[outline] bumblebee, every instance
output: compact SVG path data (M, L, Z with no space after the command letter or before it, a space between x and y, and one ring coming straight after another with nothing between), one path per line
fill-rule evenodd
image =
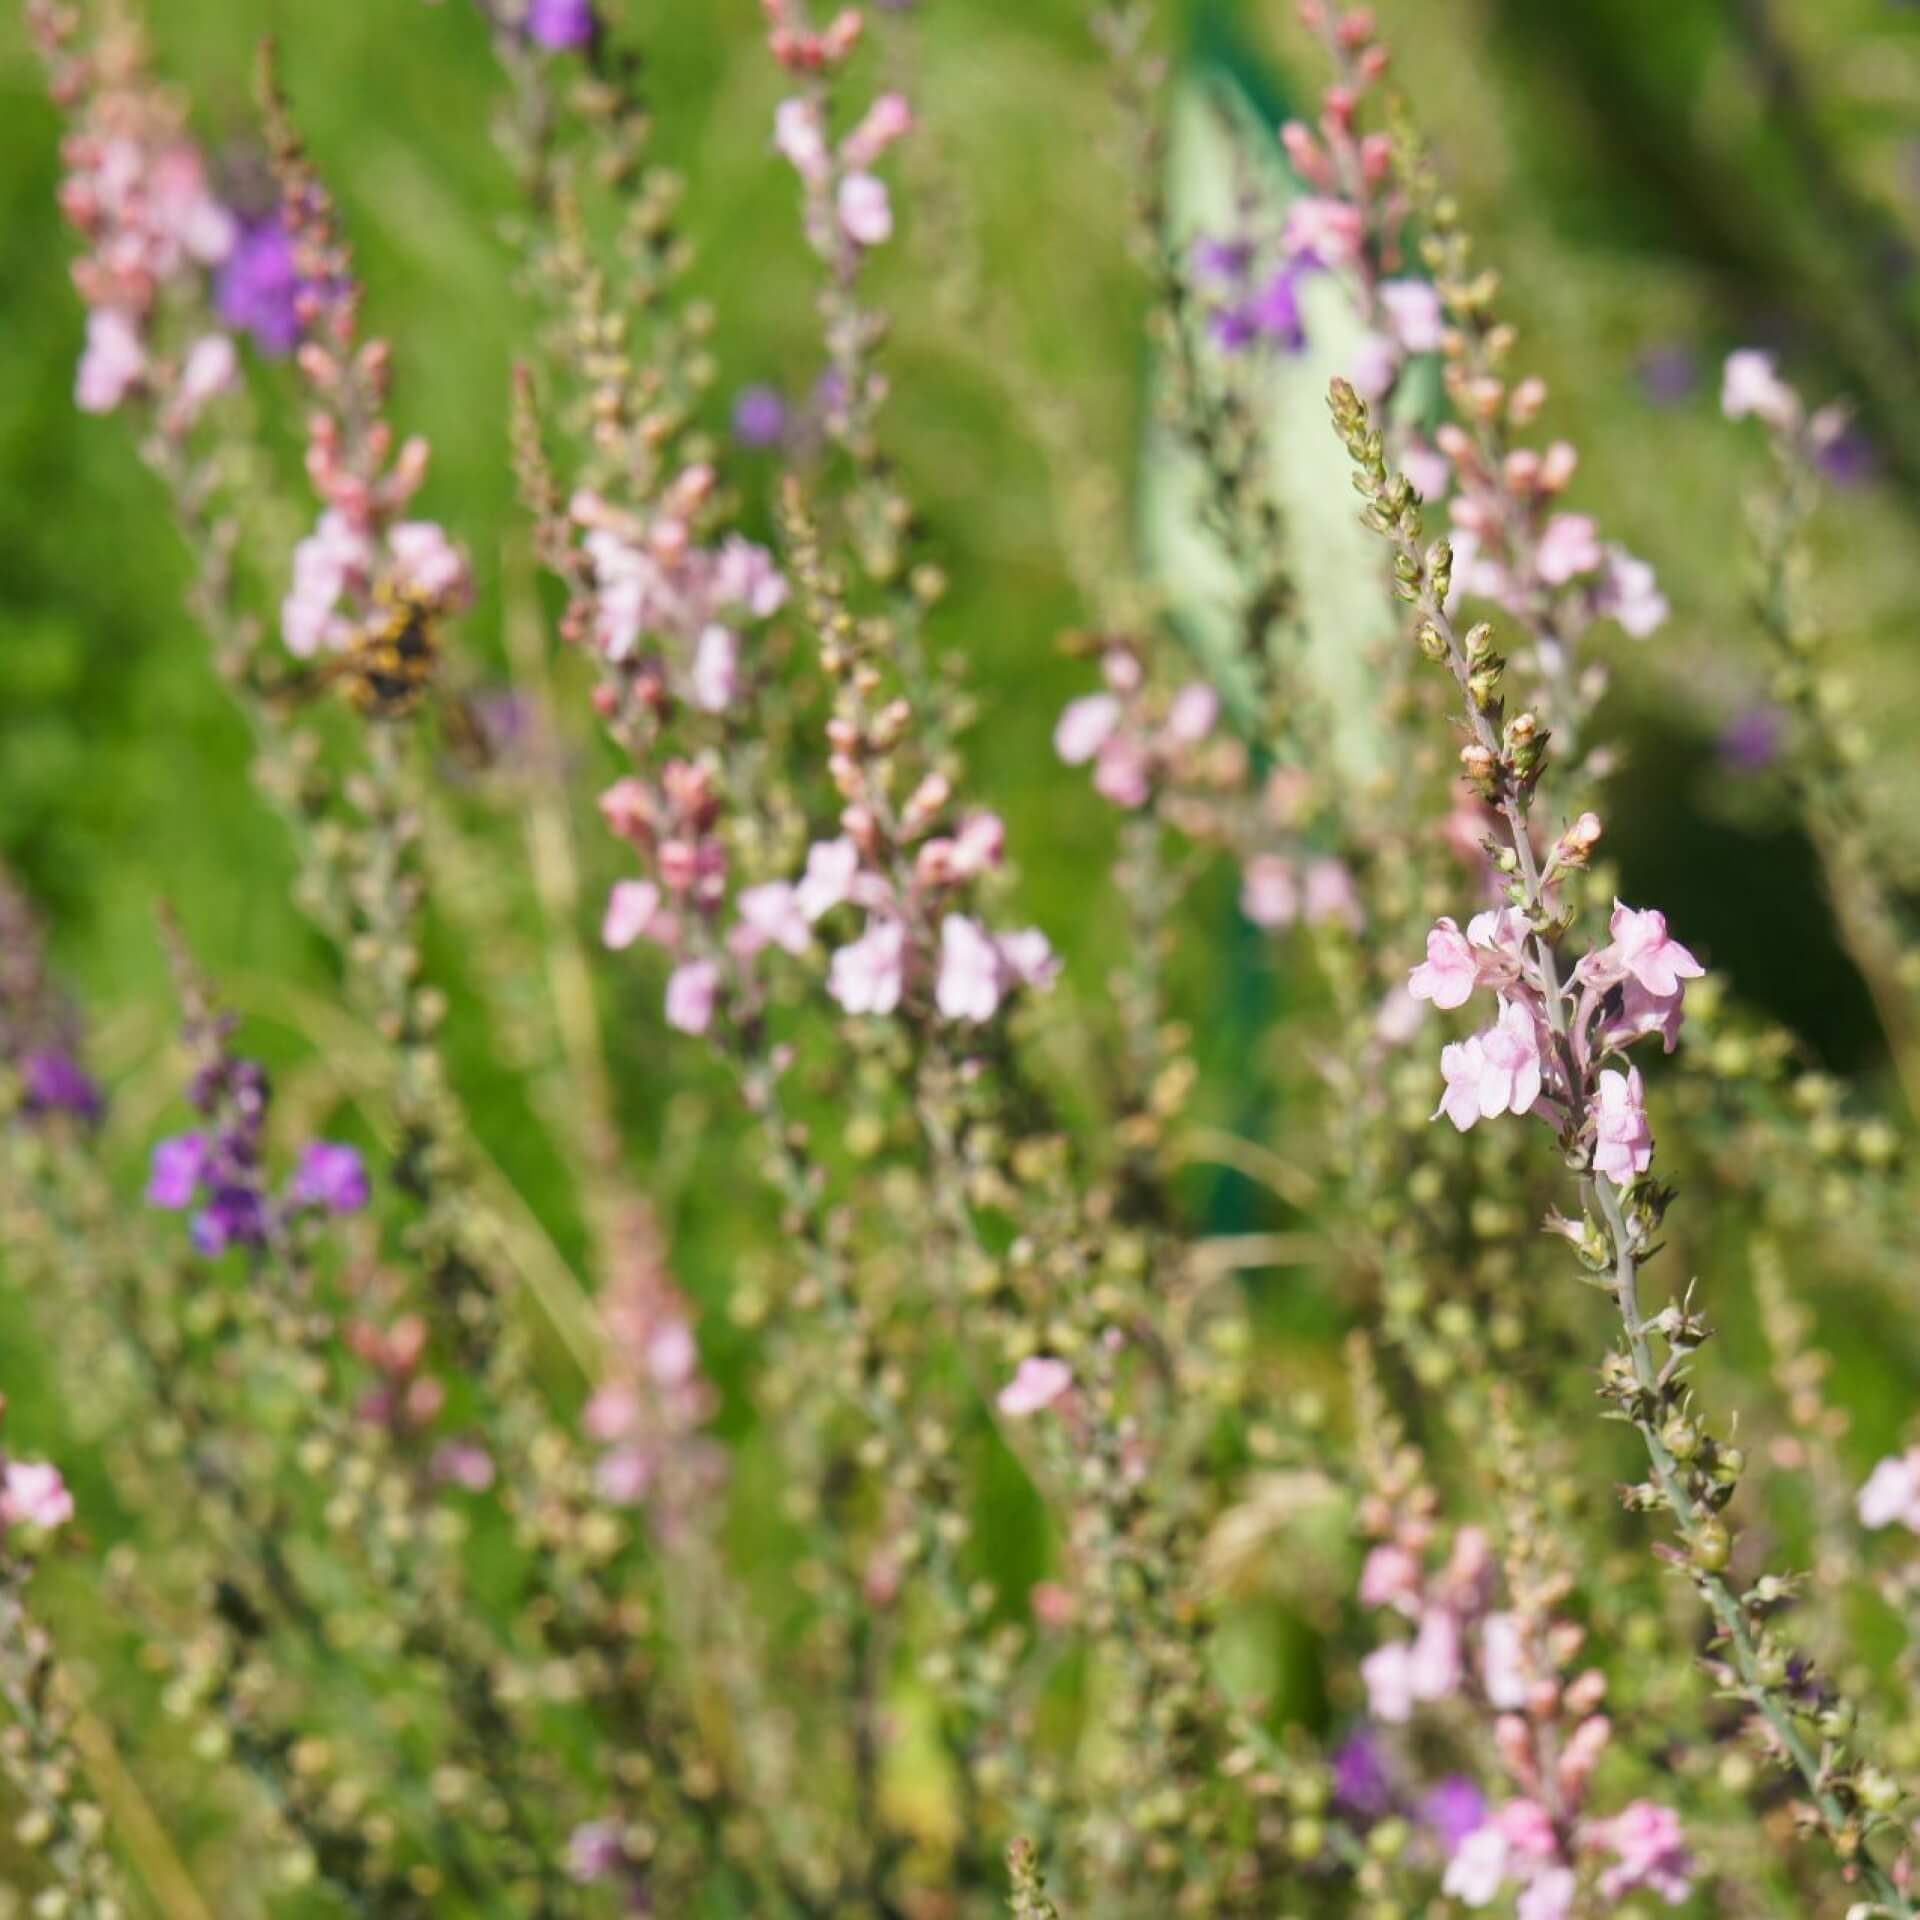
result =
M401 718L415 710L431 685L440 654L436 609L429 601L392 589L329 671L357 710L373 718Z

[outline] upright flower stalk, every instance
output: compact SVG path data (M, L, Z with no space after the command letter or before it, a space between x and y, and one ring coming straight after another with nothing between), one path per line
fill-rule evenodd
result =
M1476 920L1464 935L1447 920L1435 928L1411 989L1443 1006L1460 1006L1480 990L1496 994L1500 1015L1493 1027L1444 1049L1442 1110L1459 1129L1511 1111L1551 1126L1583 1200L1582 1219L1553 1222L1614 1300L1622 1337L1602 1368L1602 1394L1642 1435L1653 1475L1629 1503L1671 1515L1683 1545L1682 1564L1716 1623L1715 1655L1811 1795L1812 1811L1847 1873L1869 1889L1877 1910L1905 1916L1914 1910L1896 1875L1874 1855L1873 1838L1894 1827L1901 1788L1847 1749L1848 1710L1806 1693L1772 1624L1789 1590L1774 1576L1740 1583L1729 1572L1733 1538L1725 1513L1745 1464L1740 1449L1711 1436L1693 1409L1687 1373L1709 1330L1689 1298L1646 1316L1639 1281L1671 1196L1652 1176L1653 1144L1639 1069L1628 1064L1627 1049L1659 1033L1670 1049L1683 1013L1685 982L1702 971L1656 911L1614 906L1608 939L1569 967L1561 950L1579 915L1571 884L1599 839L1598 819L1584 814L1542 849L1535 841L1536 791L1549 763L1547 732L1530 712L1507 716L1502 690L1505 666L1486 622L1461 631L1451 615L1453 552L1444 538L1423 546L1420 501L1410 481L1387 468L1381 435L1351 384L1335 381L1330 400L1335 427L1353 459L1369 525L1389 544L1398 594L1412 609L1420 653L1449 670L1462 701L1462 773L1502 822L1487 851L1509 904Z

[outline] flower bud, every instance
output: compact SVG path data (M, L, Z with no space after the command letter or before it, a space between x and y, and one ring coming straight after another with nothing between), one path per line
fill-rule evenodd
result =
M1725 1524L1716 1518L1705 1522L1697 1529L1692 1542L1692 1559L1695 1566L1706 1574L1722 1572L1729 1563L1731 1552L1731 1536Z

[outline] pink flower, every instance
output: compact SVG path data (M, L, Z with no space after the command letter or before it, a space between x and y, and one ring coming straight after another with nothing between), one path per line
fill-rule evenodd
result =
M830 170L830 158L819 110L811 101L795 97L781 102L775 112L774 146L807 184L814 186L823 184Z
M422 599L448 608L464 603L470 592L470 577L465 557L439 524L429 521L408 521L393 525L388 534L388 544L398 585Z
M1508 1842L1498 1826L1491 1821L1474 1830L1459 1845L1449 1862L1442 1881L1442 1892L1474 1909L1489 1906L1497 1897L1506 1878L1510 1851Z
M1414 278L1383 281L1378 288L1379 298L1394 334L1405 351L1414 354L1438 351L1444 343L1445 331L1443 308L1438 293L1429 283Z
M810 922L815 922L850 898L859 869L859 853L852 840L844 836L831 841L817 842L810 847L805 871L796 891L796 899L801 911Z
M1043 989L1051 986L1061 970L1061 963L1042 930L1029 928L997 936L996 943L1005 971L1013 981L1028 988Z
M1289 256L1297 258L1310 253L1324 267L1333 268L1346 264L1358 254L1363 233L1363 221L1360 209L1346 202L1329 197L1303 196L1293 202L1288 211L1281 244Z
M143 379L147 370L147 355L138 330L126 314L111 308L98 308L89 314L86 345L76 373L75 403L84 413L103 414L114 411Z
M1563 1865L1543 1868L1521 1893L1515 1905L1515 1920L1565 1920L1572 1913L1576 1889L1576 1875L1572 1869Z
M1414 1704L1445 1699L1458 1687L1461 1675L1458 1622L1445 1608L1428 1608L1413 1641L1392 1642L1377 1649L1361 1662L1360 1671L1369 1696L1369 1711L1374 1718L1394 1725L1410 1720Z
M936 1003L944 1018L981 1023L992 1018L1000 1003L1002 968L1000 952L978 922L966 916L951 913L942 920L941 961L935 992Z
M1503 1000L1497 1023L1480 1036L1483 1049L1483 1075L1481 1085L1482 1116L1492 1118L1506 1111L1518 1115L1531 1111L1542 1091L1542 1064L1537 1023L1531 1011L1520 1003Z
M1659 1895L1667 1904L1675 1906L1685 1903L1691 1892L1693 1863L1678 1816L1669 1808L1645 1799L1634 1802L1611 1820L1595 1824L1594 1836L1618 1855L1618 1863L1603 1875L1599 1886L1603 1899L1616 1900L1629 1892L1645 1888Z
M1875 1531L1897 1521L1920 1533L1920 1448L1911 1448L1901 1455L1891 1456L1878 1463L1856 1498L1857 1513L1862 1525Z
M694 704L706 712L723 712L732 704L739 691L739 641L728 627L715 623L704 627L695 647L690 673L690 685Z
M1309 863L1304 875L1304 912L1309 925L1321 925L1337 920L1356 932L1364 925L1364 913L1351 871L1341 860L1324 856Z
M1665 1052L1672 1053L1675 1049L1684 1017L1684 993L1680 989L1667 996L1652 995L1636 980L1630 978L1622 984L1619 1010L1604 1021L1600 1034L1607 1047L1621 1050L1654 1033L1661 1035Z
M1410 971L1408 989L1415 999L1429 1000L1437 1007L1447 1011L1464 1005L1479 985L1479 961L1472 946L1451 917L1442 917L1426 937L1427 960Z
M1350 352L1345 376L1362 399L1374 404L1382 400L1392 388L1400 367L1402 355L1398 344L1384 333L1370 332L1359 337Z
M649 881L623 881L615 884L610 893L601 931L602 943L611 950L624 950L643 937L655 937L660 923L661 892L658 886Z
M840 152L843 164L854 169L870 169L893 143L913 129L913 115L906 97L896 91L878 96L861 120L842 142Z
M6 1463L4 1481L0 1486L0 1522L8 1526L23 1525L50 1531L71 1522L76 1507L59 1470L49 1463L12 1460Z
M1778 376L1773 355L1759 350L1746 349L1733 352L1725 362L1721 399L1723 413L1730 421L1752 416L1777 429L1791 431L1800 422L1801 406L1797 394Z
M1481 1658L1483 1687L1490 1704L1501 1711L1523 1710L1528 1699L1527 1670L1518 1616L1505 1611L1487 1615L1481 1628Z
M1629 635L1637 639L1647 638L1667 622L1671 606L1659 589L1654 568L1616 543L1606 548L1604 573L1597 600L1598 610L1614 618Z
M1144 805L1150 795L1151 757L1145 745L1128 734L1116 731L1104 741L1095 759L1093 782L1096 792L1113 804L1132 811Z
M1535 551L1534 566L1539 578L1553 585L1563 585L1576 577L1598 570L1604 559L1593 518L1579 514L1556 514L1549 520Z
M842 178L836 197L836 208L841 227L848 237L862 247L876 247L888 241L894 231L891 204L886 185L871 173L853 172Z
M1001 1413L1010 1418L1024 1418L1053 1407L1071 1391L1074 1383L1071 1369L1065 1361L1048 1356L1030 1356L1021 1361L1013 1377L997 1395L997 1405Z
M714 605L740 607L757 619L768 619L785 604L789 587L766 548L732 534L722 544L714 559L708 582L708 596Z
M1177 743L1191 745L1205 739L1212 731L1218 719L1220 708L1219 696L1211 686L1197 682L1182 687L1175 695L1169 707L1166 724L1167 735Z
M729 943L735 952L746 958L772 944L795 956L806 951L811 941L811 924L800 906L796 887L786 881L771 881L742 891L736 902L738 922Z
M322 513L313 534L302 540L294 551L292 588L282 605L282 635L288 650L299 658L311 657L323 645L336 644L346 636L346 623L337 616L338 601L351 583L363 581L373 562L372 541L335 509Z
M1299 889L1291 862L1279 855L1261 854L1250 859L1244 869L1240 900L1241 911L1253 925L1268 929L1281 929L1292 925L1299 917L1301 903Z
M1529 1798L1517 1798L1504 1804L1495 1814L1494 1821L1507 1840L1512 1853L1523 1860L1544 1861L1553 1859L1560 1849L1551 1816L1541 1804Z
M1077 766L1091 761L1118 725L1121 711L1118 699L1112 693L1097 693L1073 700L1062 712L1054 730L1053 743L1058 758L1066 765Z
M1446 1607L1429 1607L1423 1615L1409 1654L1408 1678L1414 1700L1431 1703L1448 1697L1458 1689L1462 1678L1459 1624L1454 1614Z
M1536 1020L1526 1006L1503 999L1497 1024L1467 1040L1443 1047L1441 1065L1446 1086L1433 1118L1445 1114L1460 1131L1467 1131L1478 1119L1530 1112L1542 1092L1542 1064Z
M1480 1089L1486 1066L1482 1039L1477 1035L1463 1042L1450 1043L1443 1047L1440 1064L1446 1086L1433 1118L1444 1114L1460 1132L1468 1131L1482 1116Z
M1644 1105L1644 1086L1637 1067L1624 1075L1610 1068L1601 1072L1593 1111L1596 1139L1594 1168L1617 1186L1625 1186L1650 1167L1654 1142Z
M905 927L895 919L871 919L863 936L835 952L830 966L828 991L848 1014L887 1015L897 1008L903 988L906 938Z
M711 1023L719 989L719 968L712 960L687 961L675 968L668 978L665 995L665 1016L669 1026L690 1034L703 1034Z
M1412 436L1400 457L1402 469L1423 501L1435 501L1445 495L1451 482L1452 466L1447 457L1418 436Z
M1368 1711L1371 1718L1386 1724L1403 1724L1411 1718L1413 1702L1408 1642L1396 1641L1379 1647L1360 1661L1359 1671L1368 1696Z
M1633 910L1616 900L1610 922L1612 944L1592 958L1594 970L1590 976L1600 985L1631 976L1650 994L1663 999L1682 991L1682 981L1703 976L1705 970L1689 950L1669 936L1665 916L1657 909Z
M239 361L233 342L225 333L204 334L192 344L185 357L172 401L173 416L181 425L192 424L209 401L236 386L239 375Z
M951 845L951 869L957 879L970 879L1000 866L1004 860L1006 835L1004 822L998 814L989 810L970 814L962 823Z
M1403 1547L1391 1543L1378 1545L1371 1549L1363 1566L1358 1588L1358 1597L1362 1605L1370 1607L1392 1606L1411 1615L1421 1586L1421 1565L1416 1556Z

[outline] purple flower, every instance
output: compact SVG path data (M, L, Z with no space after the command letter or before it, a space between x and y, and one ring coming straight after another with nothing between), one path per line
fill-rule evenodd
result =
M1719 737L1718 754L1722 765L1730 771L1745 774L1761 774L1774 764L1784 744L1786 716L1780 708L1766 703L1760 703L1746 709L1727 724Z
M250 334L261 352L276 358L290 353L300 340L301 322L297 302L301 288L292 236L278 213L245 227L219 272L215 290L216 311L227 326Z
M732 414L732 428L735 439L743 447L760 450L776 447L784 437L787 426L787 404L779 389L769 384L759 383L742 388L735 398Z
M1838 487L1853 487L1867 484L1877 476L1880 466L1879 454L1870 436L1856 423L1850 422L1819 445L1816 456L1820 470Z
M1391 1789L1377 1735L1365 1725L1350 1735L1336 1750L1332 1759L1334 1801L1354 1813L1375 1817L1386 1812L1391 1804Z
M1298 282L1307 263L1297 261L1275 274L1255 296L1249 308L1253 322L1263 336L1287 352L1298 352L1305 346L1305 333L1297 295Z
M1192 254L1193 266L1197 273L1216 280L1233 282L1244 278L1251 263L1251 249L1246 242L1223 240L1203 236L1194 242Z
M293 1180L293 1191L296 1201L338 1214L357 1212L366 1206L370 1197L369 1177L361 1154L350 1145L316 1140L303 1148Z
M216 1256L232 1245L263 1245L267 1234L267 1213L258 1193L244 1186L224 1186L216 1190L207 1206L193 1218L190 1232L195 1250L208 1257Z
M1228 353L1239 352L1251 344L1256 337L1258 329L1252 306L1243 303L1216 308L1209 318L1209 328L1216 345Z
M1448 1775L1437 1784L1421 1799L1420 1819L1435 1835L1450 1858L1467 1836L1485 1823L1489 1811L1485 1798L1472 1780L1463 1775Z
M1639 357L1636 370L1643 394L1651 405L1664 408L1679 406L1692 397L1699 387L1701 372L1698 356L1690 346L1676 342L1651 347Z
M97 1123L104 1111L104 1097L97 1083L63 1050L45 1049L28 1056L22 1066L26 1110L31 1114L68 1113L90 1123Z
M207 1141L204 1134L194 1133L160 1141L153 1149L146 1199L149 1205L179 1211L190 1205L203 1178L207 1161Z
M579 50L591 45L597 31L597 24L591 0L530 0L526 21L526 33L538 45L553 51Z

